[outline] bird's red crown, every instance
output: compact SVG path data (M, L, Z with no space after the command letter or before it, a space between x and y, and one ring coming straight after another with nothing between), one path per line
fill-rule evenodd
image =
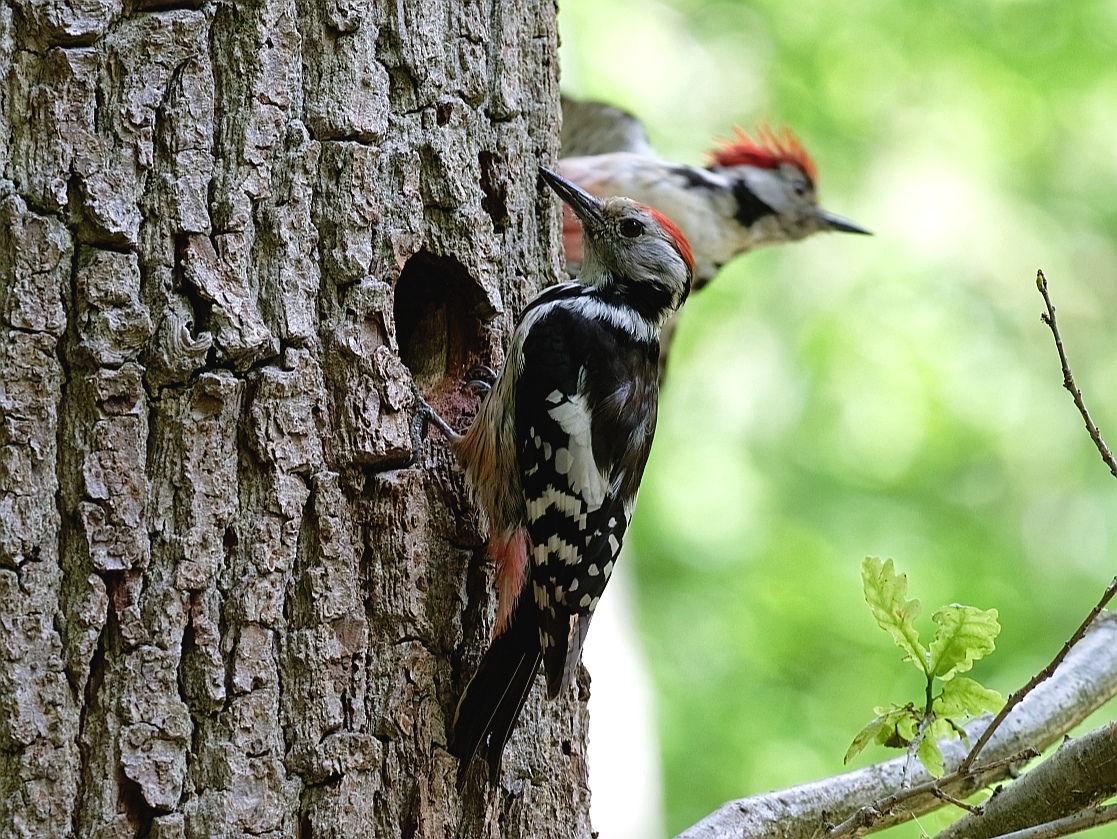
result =
M693 254L688 241L685 236L674 222L653 207L646 207L663 229L671 236L674 241L675 248L686 265L692 276L695 270L695 264Z
M711 165L725 167L741 165L751 165L759 168L774 169L785 163L797 166L813 181L817 179L817 167L795 135L785 126L779 136L766 124L757 129L755 142L742 128L734 126L734 139L722 141L719 147L709 152Z

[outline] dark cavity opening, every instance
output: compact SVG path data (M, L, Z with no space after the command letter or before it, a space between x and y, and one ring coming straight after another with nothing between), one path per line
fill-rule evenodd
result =
M498 234L503 234L511 222L507 206L507 191L506 184L500 173L501 163L493 154L487 151L482 151L479 155L479 163L481 179L480 184L485 196L482 200L482 207L491 218L494 230Z
M457 259L420 251L407 262L396 285L394 304L395 323L401 357L422 392L430 391L445 377L459 379L470 366L486 360L482 324L495 314L482 291Z

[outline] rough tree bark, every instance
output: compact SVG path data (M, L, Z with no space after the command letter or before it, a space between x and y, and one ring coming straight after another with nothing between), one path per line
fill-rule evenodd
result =
M536 167L556 151L558 102L554 0L246 0L10 0L0 7L0 773L0 834L25 837L413 836L589 836L584 695L551 704L530 701L506 757L503 785L494 797L454 792L455 762L443 748L455 699L487 640L492 612L481 536L444 449L434 440L423 463L409 469L412 382L457 420L466 406L457 384L471 362L498 364L512 315L558 272L557 207L536 194Z

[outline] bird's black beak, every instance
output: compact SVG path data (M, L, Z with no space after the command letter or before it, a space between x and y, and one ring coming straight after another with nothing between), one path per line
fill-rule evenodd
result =
M585 227L589 229L598 229L603 225L602 202L573 183L554 172L544 167L540 167L540 173L541 177L561 199L567 203Z
M821 223L823 230L852 233L866 235L872 235L870 231L846 219L821 209L817 211L817 217Z

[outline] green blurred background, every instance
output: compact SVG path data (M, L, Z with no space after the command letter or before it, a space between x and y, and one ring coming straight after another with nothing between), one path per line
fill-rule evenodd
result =
M1117 443L1117 74L1117 5L1113 2L918 2L563 0L560 7L563 88L571 94L613 102L643 117L656 147L666 157L699 164L714 138L764 122L793 127L818 164L822 204L874 230L874 238L829 234L740 257L688 304L673 351L655 446L628 543L639 628L652 673L665 781L666 825L671 836L728 800L839 773L846 746L877 705L920 698L920 678L875 625L861 597L859 565L866 553L894 558L925 607L919 626L929 634L931 611L949 601L1000 610L999 649L971 675L1007 695L1048 662L1116 573L1117 485L1100 461L1067 394L1034 282L1037 267L1047 275L1076 377L1098 424ZM920 820L931 835L958 814ZM871 746L854 765L894 756ZM887 835L918 837L914 822ZM1117 717L1109 708L1090 722Z

